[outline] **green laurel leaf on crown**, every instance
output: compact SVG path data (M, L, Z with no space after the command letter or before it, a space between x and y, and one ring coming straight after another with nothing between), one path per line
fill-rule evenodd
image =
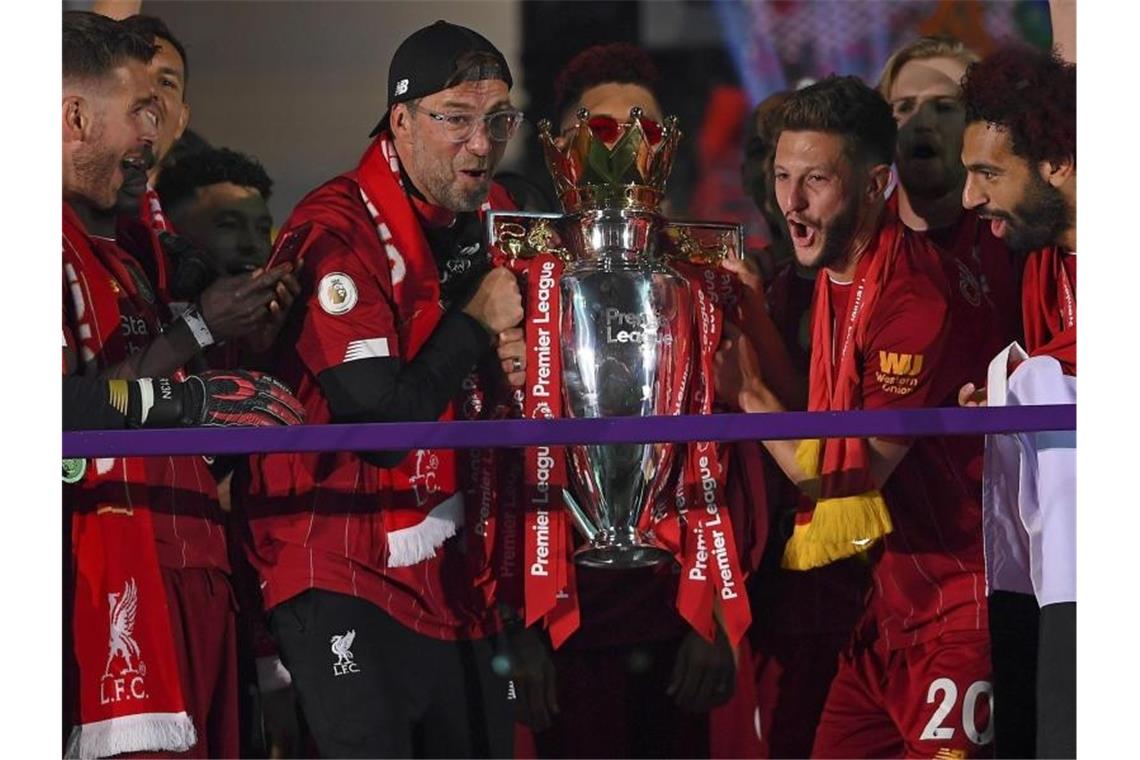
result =
M592 171L587 173L584 178L585 183L613 184L615 180L611 165L611 154L601 141L595 140L590 143L587 155L587 166Z

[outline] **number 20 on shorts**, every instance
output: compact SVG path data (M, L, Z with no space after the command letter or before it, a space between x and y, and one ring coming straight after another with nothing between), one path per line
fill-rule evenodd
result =
M980 680L974 682L967 688L962 701L962 728L969 741L977 745L987 745L993 740L993 719L992 686L990 681ZM922 732L920 739L946 741L952 739L956 731L955 727L943 724L958 699L958 687L952 679L945 677L939 677L932 682L928 690L926 702L930 704L939 703L936 709ZM975 718L977 702L983 694L990 706L989 716L983 731L978 731Z

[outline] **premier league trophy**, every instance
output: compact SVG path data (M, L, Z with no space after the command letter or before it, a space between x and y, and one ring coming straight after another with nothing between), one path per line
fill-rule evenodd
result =
M562 365L563 415L574 418L674 415L686 413L696 327L690 281L669 264L673 256L707 264L727 255L739 255L742 236L739 225L670 222L661 216L659 207L681 133L673 116L662 125L647 121L635 107L627 124L591 119L584 108L563 140L551 136L549 121L540 122L540 137L565 215L493 211L488 220L491 243L512 258L525 258L540 252L553 253L565 263L558 289L561 297L560 345ZM567 446L570 489L564 492L565 502L586 542L575 554L575 561L582 565L623 568L653 565L673 556L652 534L652 509L664 510L673 500L666 492L674 467L673 443Z

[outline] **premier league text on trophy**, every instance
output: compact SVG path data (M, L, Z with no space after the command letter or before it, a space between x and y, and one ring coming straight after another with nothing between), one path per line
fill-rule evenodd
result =
M726 600L736 598L735 582L729 558L725 531L717 529L722 523L716 496L716 481L712 474L709 454L703 453L698 460L699 474L703 502L709 517L701 522L702 528L710 529L712 535L713 551L719 574L723 582L720 592L722 598ZM692 581L706 581L709 553L704 529L697 533L697 547L694 565L689 569L688 578Z
M551 325L551 299L559 296L556 290L558 284L553 275L554 262L543 262L536 282L538 314L532 322L537 328L536 349L536 379L531 388L532 397L546 400L539 402L534 411L534 417L546 419L553 417L553 412L550 406L552 368L551 353L554 347ZM549 480L555 464L548 446L539 446L537 452L536 484L532 503L535 508L535 559L528 570L532 576L548 576L550 560L550 491Z
M545 262L541 267L536 285L538 289L537 298L537 309L539 313L533 322L537 327L537 380L531 388L532 395L537 398L551 399L551 352L553 348L552 331L550 327L551 319L551 297L557 297L555 290L557 283L553 276L554 262ZM546 418L553 417L548 400L539 404L535 411L535 417Z

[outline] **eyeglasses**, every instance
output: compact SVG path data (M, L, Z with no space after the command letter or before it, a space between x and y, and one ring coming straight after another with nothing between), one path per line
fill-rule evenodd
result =
M512 109L498 111L479 116L471 114L449 113L438 113L423 109L409 103L409 109L421 110L442 127L444 133L448 140L456 144L468 142L475 133L477 126L481 123L485 126L488 136L495 142L507 142L516 133L524 117L524 112Z

